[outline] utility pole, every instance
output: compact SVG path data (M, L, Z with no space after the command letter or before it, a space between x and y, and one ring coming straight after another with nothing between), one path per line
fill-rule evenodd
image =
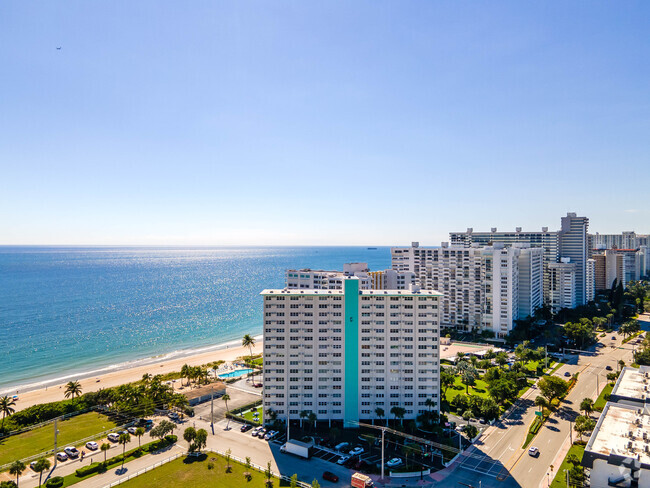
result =
M381 461L381 478L383 481L384 477L384 471L385 467L384 458L384 445L385 429L381 429L381 440L382 444L381 448L382 452Z
M547 354L547 345L545 345L545 369L549 368L548 367Z
M573 444L572 437L572 422L573 421L569 420L570 428L570 441L571 445Z

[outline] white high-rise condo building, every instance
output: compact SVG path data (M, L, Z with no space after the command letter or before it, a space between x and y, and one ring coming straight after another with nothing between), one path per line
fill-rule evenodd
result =
M575 283L576 277L576 265L570 262L570 258L563 258L561 263L550 263L549 270L551 285L550 305L554 314L564 308L576 308L577 302L575 293L576 289Z
M299 419L301 410L313 412L319 421L342 422L345 427L355 427L359 421L376 419L379 408L388 416L392 407L405 408L405 418L410 419L427 410L425 402L432 398L439 410L439 318L441 293L431 290L362 290L359 277L346 276L340 289L286 289L264 290L264 410L273 409L281 419Z
M345 263L343 272L331 270L292 269L285 271L286 287L290 289L342 289L345 277L354 276L359 277L361 289L390 290L405 290L416 283L414 272L398 272L392 269L381 271L369 271L367 263L359 262L357 263Z
M441 307L441 323L443 327L464 330L490 330L498 337L504 337L512 328L514 320L531 315L542 303L543 249L531 248L521 244L507 247L500 243L493 246L449 246L445 243L439 248L420 248L417 242L410 247L391 248L393 269L400 273L413 272L417 284L423 288L442 292Z
M567 217L562 217L561 222L561 229L558 233L558 237L560 258L569 258L571 263L575 265L575 290L576 306L586 304L586 275L587 259L589 258L587 238L587 234L589 219L585 217L579 217L574 213L567 213Z
M586 288L586 294L585 298L587 302L593 301L595 297L596 283L595 277L596 271L596 263L595 259L587 259L586 274L585 284Z

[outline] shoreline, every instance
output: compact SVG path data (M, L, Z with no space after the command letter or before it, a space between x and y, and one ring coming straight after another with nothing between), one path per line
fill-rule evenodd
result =
M180 370L183 365L197 366L218 360L231 361L238 357L250 355L248 347L241 346L241 340L214 345L183 351L177 351L152 357L112 365L90 371L68 374L64 376L45 381L16 386L9 389L3 389L0 396L11 395L18 391L19 398L16 402L15 408L16 412L37 404L64 400L64 386L69 381L80 381L82 393L90 392L140 380L145 373L158 374L164 374ZM253 354L259 354L263 349L262 336L255 336L256 343L253 349Z

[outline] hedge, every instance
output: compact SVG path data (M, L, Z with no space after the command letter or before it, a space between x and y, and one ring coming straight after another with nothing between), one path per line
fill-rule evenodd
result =
M45 486L48 488L58 488L62 486L64 482L64 478L60 476L55 476L46 481Z

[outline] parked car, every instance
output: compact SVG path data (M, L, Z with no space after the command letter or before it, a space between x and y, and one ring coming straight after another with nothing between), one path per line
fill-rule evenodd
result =
M350 461L351 456L347 455L343 455L345 456L341 456L337 461L337 464L342 465L344 465L349 459Z
M616 340L616 336L612 336L611 338L612 340Z
M350 444L347 442L341 442L335 446L335 450L340 451L347 447L349 447Z
M73 459L78 457L80 453L76 448L72 446L64 447L64 451L70 459Z
M611 371L614 369L609 365L607 365L605 369L609 371Z
M328 471L325 471L323 474L323 479L329 481L333 482L335 483L339 481L339 477L336 475Z
M177 412L170 412L169 411L168 416L172 421L176 421L179 420L179 416Z
M136 427L132 426L127 428L127 432L132 435L135 435L136 431Z
M538 457L540 454L540 452L538 448L533 446L534 447L529 448L528 453L531 457Z
M399 458L391 458L386 464L387 467L392 468L398 467L402 465L403 463L401 459Z
M119 439L119 434L117 433L109 433L107 437L109 441L113 442L117 442Z
M263 429L263 427L259 426L253 429L251 433L252 436L255 437L258 435L259 431Z
M249 424L245 424L240 428L241 432L246 432L252 428L253 427Z
M86 448L92 451L97 450L99 446L98 446L97 442L93 441L90 441L86 443Z
M37 463L37 461L32 461L29 465L29 467L33 470L35 470L35 467Z
M486 424L486 420L484 418L480 418L478 421L479 423L483 425Z
M271 440L278 435L278 432L276 431L269 431L264 437L265 440Z
M571 376L570 371L569 373L568 371L564 373L565 378L566 377L570 377Z
M61 452L57 453L57 459L60 461L66 461L68 458L67 454L64 452Z
M256 388L260 388L264 385L261 383L253 383L253 385L252 386Z
M349 451L349 455L352 456L356 456L362 454L364 451L365 450L361 447L355 447L355 448Z
M262 439L265 437L267 430L264 428L262 428L257 432L256 436Z

